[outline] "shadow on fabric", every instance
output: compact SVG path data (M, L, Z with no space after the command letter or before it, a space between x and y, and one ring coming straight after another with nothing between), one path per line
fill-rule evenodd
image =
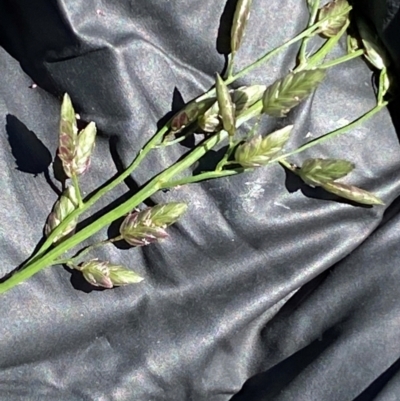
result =
M61 18L62 13L61 6L45 0L37 0L33 3L19 0L2 0L0 4L0 15L7 16L0 27L0 45L13 57L20 62L22 69L42 88L51 93L55 93L59 88L45 68L46 58L56 54L60 57L65 57L75 55L79 47L79 43L67 21Z
M50 178L49 167L52 162L52 156L49 150L37 136L34 132L29 130L18 118L9 114L6 117L6 130L12 154L15 159L16 165L18 170L25 173L32 174L36 177L40 174L44 174L46 181L55 193L59 196L61 192Z
M334 194L329 193L320 187L312 187L304 183L304 181L298 176L288 169L284 167L285 172L286 176L285 183L286 188L290 194L300 190L304 196L309 198L346 204L355 207L368 208L372 208L372 206L358 203L340 197Z
M400 371L400 358L388 369L381 375L362 393L355 399L352 401L369 401L376 398L384 388L387 383Z
M232 25L235 11L238 0L227 0L225 7L221 16L218 31L216 44L216 48L218 53L224 55L225 59L225 64L223 69L222 74L225 73L228 63L228 56L231 52L231 41L230 43L231 29Z
M270 369L251 378L246 382L241 391L231 398L231 401L268 401L283 391L287 386L291 382L309 365L315 360L328 348L336 341L340 334L335 326L323 333L322 340L317 339L307 346L290 357L279 363Z

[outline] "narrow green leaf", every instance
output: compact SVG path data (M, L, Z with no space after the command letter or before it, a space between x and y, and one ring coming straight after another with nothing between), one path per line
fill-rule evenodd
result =
M349 18L349 13L337 16L339 13L344 12L346 8L349 8L349 4L347 0L332 0L320 9L318 15L318 21L330 17L326 22L322 24L320 28L320 32L323 36L328 38L336 36L341 30L347 22Z
M235 154L235 161L244 167L259 167L268 164L268 162L280 152L288 140L293 127L293 125L289 125L263 138L259 134L248 141L237 147Z
M354 164L348 161L339 159L325 159L318 158L314 159L307 159L303 164L300 170L299 169L299 174L303 180L309 185L318 186L324 183L330 182L346 176L348 174L355 168Z
M232 25L231 32L231 52L236 53L240 46L243 38L245 29L250 13L251 6L252 0L239 0L236 7Z
M322 69L315 69L313 70L304 70L297 73L291 73L285 77L276 81L275 83L268 87L264 93L263 100L263 112L266 114L277 117L284 117L291 109L299 104L303 100L312 93L325 77L325 71Z
M217 97L220 113L222 119L224 130L227 131L230 136L233 136L235 132L235 107L232 101L231 96L227 87L225 83L218 73L216 79L216 87Z
M336 195L341 197L361 204L370 205L384 205L384 202L378 197L372 193L364 190L357 187L340 183L334 182L328 182L321 185L325 190Z

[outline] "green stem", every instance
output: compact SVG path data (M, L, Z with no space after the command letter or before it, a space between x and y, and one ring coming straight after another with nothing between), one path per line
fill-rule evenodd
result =
M228 56L228 63L227 70L225 75L228 80L233 75L233 71L234 63L235 53L230 53Z
M297 168L293 165L285 160L286 159L281 159L279 162L280 164L289 170L295 172Z
M385 66L381 71L380 74L379 79L378 96L378 104L382 104L384 101L384 97L386 93L388 88L387 89L385 85L385 81L387 78L387 70Z
M312 147L322 143L339 135L343 134L360 125L377 113L383 108L387 106L388 102L386 102L376 106L362 116L345 126L330 132L303 145L293 151L285 153L270 160L267 165L270 165L276 162L278 162L294 172L296 168L290 163L285 160L287 158L291 156L302 152ZM162 187L164 189L170 188L191 183L195 183L211 179L225 177L239 174L245 172L252 171L255 169L249 168L237 168L228 170L216 171L202 173L195 176L186 177L179 180L166 182ZM238 163L234 162L228 162L224 165L232 164L233 165Z
M129 199L58 245L45 254L32 260L22 270L18 271L8 279L0 284L0 294L5 292L47 267L53 265L60 256L93 235L119 218L127 214L145 200L161 189L172 178L189 167L202 157L211 149L222 141L226 139L228 135L224 130L208 139L198 147L193 150L185 157L181 160L165 170L160 174L152 179L148 184Z
M227 134L223 131L205 141L203 145L193 150L189 155L154 178L140 191L134 196L113 210L104 215L71 237L47 252L53 244L54 239L72 220L76 219L87 210L103 196L125 180L136 168L149 152L159 144L164 135L168 132L169 124L167 124L153 136L151 140L147 143L127 169L103 188L87 199L80 208L71 213L49 236L33 257L24 265L24 269L17 272L8 280L0 284L0 293L9 289L33 275L45 267L53 264L58 257L88 238L113 221L126 214L160 189L176 175L191 165L214 146L226 138ZM313 35L320 26L333 16L321 20L292 39L261 57L253 63L227 79L225 84L230 84L248 73L291 45L308 36ZM200 98L207 98L215 95L215 87L205 94ZM346 14L351 8L350 6L336 16Z
M234 137L233 136L229 136L229 145L227 150L223 158L221 159L216 168L216 171L221 171L231 155L237 143L234 141Z
M194 164L198 160L202 157L210 150L217 145L223 141L228 137L228 133L225 131L221 131L211 136L211 137L206 140L185 157L181 160L159 175L160 183L160 188L164 188L164 184L170 181L175 175L179 174Z
M100 241L96 243L86 247L77 253L74 257L66 259L56 260L51 264L54 265L60 265L73 263L71 264L77 264L77 262L76 261L80 259L87 254L93 250L104 245L110 244L117 241L124 239L121 235L117 236L117 237Z
M83 204L82 195L80 189L78 178L75 173L71 177L72 182L75 189L76 196L78 201L78 209L82 209L84 205Z
M299 67L302 68L302 66L307 64L307 54L306 56L307 45L310 39L309 37L305 37L302 41L299 52ZM318 0L313 3L311 7L309 7L310 15L308 24L308 28L313 26L315 23L317 17L320 1Z
M169 124L167 124L153 136L153 138L143 147L134 160L127 168L127 169L103 188L99 190L92 196L84 202L82 208L76 210L69 215L48 237L33 257L28 260L24 265L25 266L29 263L37 260L52 246L54 239L59 233L63 232L64 228L68 226L69 223L78 217L96 203L99 199L125 180L139 165L149 152L154 148L169 129Z
M164 183L161 189L170 189L174 187L182 186L183 185L196 183L207 180L226 177L240 174L245 171L249 171L250 169L237 168L238 169L215 171L206 172L193 176L186 177L178 180L170 181Z
M318 66L318 68L323 69L327 69L346 62L359 57L363 55L364 54L364 50L358 50L354 52L340 57L330 61L322 64Z
M318 28L331 18L336 17L347 14L353 8L350 6L344 9L339 13L334 16L329 16L322 19L317 22L312 26L276 48L266 53L254 62L249 65L234 75L224 81L227 86L232 83L246 75L254 69L258 67L264 63L268 61L273 57L293 44L301 40L306 37L311 36L316 32ZM198 101L214 96L216 92L214 87L205 93L195 100Z
M337 44L340 39L345 33L349 25L349 22L347 22L338 33L337 35L328 39L317 52L312 55L309 59L299 65L295 70L297 72L306 69L311 69L315 67L332 51L333 47Z
M159 145L155 146L156 150L158 148L163 148L174 145L183 141L195 133L198 127L197 124L195 124L191 126L193 127L188 128L188 132L187 132L183 135L177 137L176 139L172 140L165 140Z
M360 125L364 122L372 117L382 109L387 106L388 102L386 101L381 104L376 105L375 107L357 119L343 127L337 129L308 142L305 144L294 150L284 154L285 155L278 156L270 160L268 164L273 163L277 161L281 162L283 158L284 159L288 158L288 157L302 152L312 147L322 143L333 138L342 134Z

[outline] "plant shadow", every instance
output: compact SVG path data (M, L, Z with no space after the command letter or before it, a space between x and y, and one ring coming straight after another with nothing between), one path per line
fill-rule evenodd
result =
M55 185L50 176L49 169L53 159L51 153L48 149L32 130L31 132L15 115L8 114L6 117L6 131L12 154L15 160L17 170L21 171L21 172L34 175L35 178L40 174L44 175L46 181L55 193L59 196L61 193L60 189Z
M157 127L159 131L180 111L189 103L185 102L181 93L177 87L175 87L173 93L171 105L171 110L157 122ZM193 133L186 138L184 138L180 143L180 145L188 148L192 148L195 146L195 142L194 133ZM186 137L186 134L190 133L191 127L184 128L180 133L175 135L175 138L182 137Z
M231 31L234 15L238 0L227 0L222 14L221 14L216 43L216 48L218 53L224 55L225 59L225 62L223 70L221 73L221 75L225 74L228 64L228 56L231 52Z

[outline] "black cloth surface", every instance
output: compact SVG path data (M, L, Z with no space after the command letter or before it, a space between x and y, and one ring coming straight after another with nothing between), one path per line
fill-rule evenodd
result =
M400 149L395 119L387 109L353 131L292 158L296 164L308 157L333 157L351 159L357 166L350 181L380 195L387 206L370 208L353 206L301 185L278 165L239 176L184 187L154 196L151 201L188 201L190 211L169 230L170 238L162 243L126 251L110 245L92 255L128 266L146 278L138 285L106 291L92 291L62 266L49 268L0 297L0 400L81 401L189 401L290 401L389 401L400 400L400 250L399 183ZM67 91L83 121L96 121L100 130L90 171L82 181L87 194L125 167L156 130L162 116L208 89L224 66L226 28L234 2L221 0L93 0L0 0L0 235L1 277L27 259L41 238L44 222L57 196L57 184L53 184L51 159L57 149L60 96ZM260 127L264 133L284 124L296 123L289 149L355 119L375 105L370 69L360 58L331 70L316 93L282 121L264 118ZM254 0L250 23L237 60L238 69L302 30L308 19L304 0ZM398 42L400 0L369 0L362 5L396 62L400 54ZM153 153L128 181L96 206L97 212L119 197L125 197L189 148L180 145ZM289 72L298 48L294 46L234 85L268 84ZM106 238L107 231L96 234L96 239Z

